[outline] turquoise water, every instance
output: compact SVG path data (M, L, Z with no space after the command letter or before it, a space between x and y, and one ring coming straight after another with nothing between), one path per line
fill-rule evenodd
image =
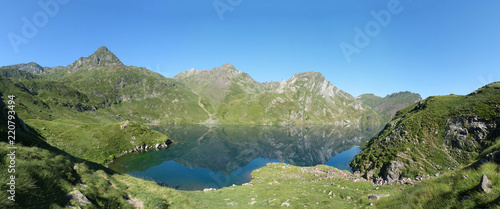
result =
M178 125L166 127L153 127L151 128L167 134L176 141L167 149L163 150L129 154L115 160L109 167L120 172L124 172L136 177L155 181L163 185L182 190L200 190L206 188L220 188L234 185L239 185L251 181L251 172L271 162L280 162L300 166L312 166L320 164L324 164L336 167L340 169L352 171L348 164L360 150L357 146L371 137L375 133L346 128L334 128L326 126L281 127L259 126L214 126L192 125Z

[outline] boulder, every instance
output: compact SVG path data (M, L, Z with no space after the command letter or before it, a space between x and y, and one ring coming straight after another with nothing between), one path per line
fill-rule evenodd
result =
M492 185L492 183L485 174L483 174L481 180L480 185L480 189L485 192L487 193L491 191Z
M66 195L68 198L73 199L79 204L83 206L86 206L87 204L92 205L92 203L88 200L86 196L78 190L74 189L76 190L71 191L70 193Z
M402 172L404 170L405 164L399 160L394 160L396 161L391 161L390 164L386 165L382 175L386 181L391 182L396 181L399 179Z

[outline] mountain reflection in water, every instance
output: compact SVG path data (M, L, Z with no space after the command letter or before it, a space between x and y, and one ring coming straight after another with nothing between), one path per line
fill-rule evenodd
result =
M225 125L212 126L198 125L176 125L172 126L166 126L150 127L168 135L176 141L167 149L163 150L129 154L115 160L109 167L120 172L125 172L137 177L155 181L168 186L185 190L196 190L206 188L219 188L235 184L239 185L251 180L251 172L271 162L284 162L292 165L303 166L314 166L320 164L330 165L340 169L349 170L348 164L360 150L357 146L364 142L374 135L376 131L363 131L356 128L345 127L320 126L316 125L312 126L279 127L273 126L247 126Z

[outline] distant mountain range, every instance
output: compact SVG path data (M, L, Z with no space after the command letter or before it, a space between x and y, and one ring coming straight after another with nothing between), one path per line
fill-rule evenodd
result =
M371 95L362 95L358 99L337 88L320 73L315 72L297 73L288 80L261 83L256 81L246 73L239 71L229 63L210 70L198 70L192 69L181 73L171 79L142 67L126 66L110 51L105 47L101 47L90 56L80 58L70 65L63 67L42 67L34 62L0 67L0 74L11 83L8 88L18 88L14 92L18 91L20 96L24 96L22 118L50 120L58 118L77 118L79 114L122 121L132 120L147 124L191 123L222 124L267 124L280 125L303 124L330 124L340 126L353 126L365 129L378 129L391 119L397 110L421 100L420 95L408 92L402 92L382 98Z

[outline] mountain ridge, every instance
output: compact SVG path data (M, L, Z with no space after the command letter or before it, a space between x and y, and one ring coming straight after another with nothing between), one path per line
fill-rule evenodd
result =
M145 68L124 65L109 49L103 46L87 57L81 57L65 67L46 67L44 73L34 74L36 79L22 84L37 94L44 96L42 100L44 104L62 105L92 114L106 115L119 120L133 120L149 123L186 123L267 124L299 124L303 123L318 124L352 125L376 130L386 122L371 108L351 95L339 89L318 72L295 73L290 79L279 82L257 82L248 74L238 70L230 63L207 70L198 70L192 69L180 73L171 80ZM53 88L68 89L66 95L65 103L52 99L61 97L54 94ZM11 76L28 77L30 76L13 72L3 73ZM71 100L69 94L82 99L77 103ZM148 108L140 107L143 102L148 103ZM31 69L19 67L21 71L28 71Z

